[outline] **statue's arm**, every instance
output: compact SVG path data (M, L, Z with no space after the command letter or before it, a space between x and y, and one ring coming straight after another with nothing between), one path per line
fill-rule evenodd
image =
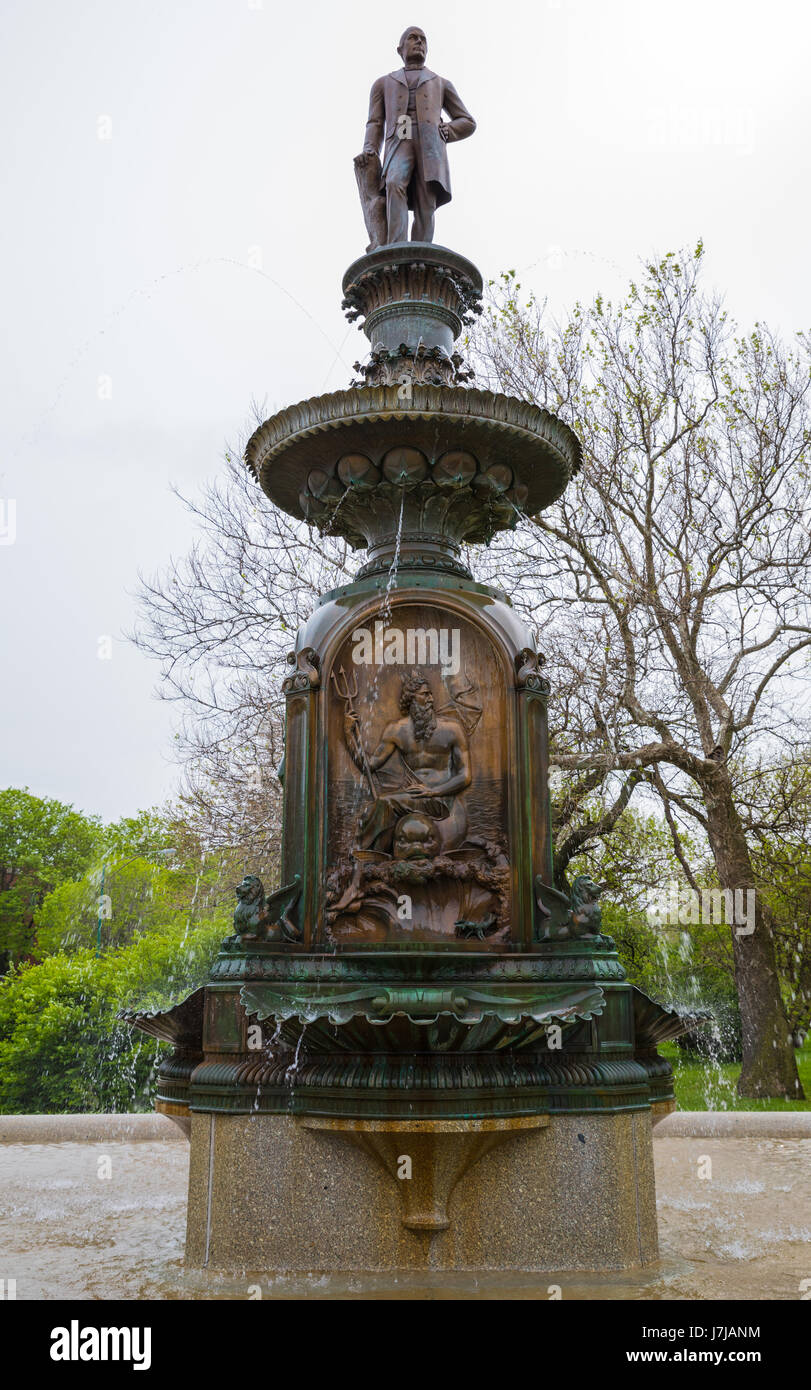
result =
M371 754L368 760L370 770L373 772L382 767L399 747L396 724L390 724L383 731L380 742Z
M471 783L472 777L470 755L468 745L459 741L455 746L453 752L453 759L454 767L453 774L443 789L446 794L454 794L465 790Z
M369 109L363 148L363 153L379 154L384 134L385 115L384 87L382 78L376 81L371 89Z
M452 83L447 80L444 85L443 108L452 119L448 122L443 122L441 128L446 141L451 142L467 138L476 130L476 121L465 106Z

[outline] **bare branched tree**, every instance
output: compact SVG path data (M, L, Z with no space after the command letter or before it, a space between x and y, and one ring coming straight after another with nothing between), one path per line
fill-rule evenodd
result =
M802 333L791 348L762 326L740 337L717 299L700 291L701 245L693 255L671 255L647 266L622 303L577 306L564 324L547 323L543 305L523 300L513 274L502 278L474 341L478 368L494 386L547 407L573 425L584 446L584 470L558 504L488 552L493 571L530 609L555 685L554 763L575 776L574 799L603 783L607 819L631 797L635 781L660 795L678 856L680 822L706 833L722 889L756 891L758 884L745 823L747 757L778 757L808 738L808 655L811 648L809 343ZM763 895L758 893L755 931L733 927L733 949L743 1031L742 1096L801 1096L777 974L772 918ZM558 872L578 847L579 831L571 831L559 849Z
M284 714L281 683L297 629L306 621L322 592L349 579L352 568L344 541L322 537L270 505L243 463L241 447L226 450L224 475L205 485L199 497L180 497L200 525L201 536L185 559L171 562L164 574L141 580L141 623L132 640L160 663L159 696L180 706L175 752L183 770L181 794L186 813L211 848L241 846L251 867L262 865L272 873L277 868L281 825L281 787L277 777L284 751Z
M789 1029L796 1041L805 1035L811 1025L811 750L806 749L774 766L756 765L743 778L744 800L742 819L747 836L753 846L753 859L773 917L778 969L783 986Z

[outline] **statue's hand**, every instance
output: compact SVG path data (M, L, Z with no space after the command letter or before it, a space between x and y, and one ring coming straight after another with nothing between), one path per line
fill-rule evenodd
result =
M449 138L450 128L448 124L440 121L438 129L441 138L447 143Z
M359 722L358 717L354 714L347 712L344 716L343 724L345 737L348 744L352 746L358 738Z

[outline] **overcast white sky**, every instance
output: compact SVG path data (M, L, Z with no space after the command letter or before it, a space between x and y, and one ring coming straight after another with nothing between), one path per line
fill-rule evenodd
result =
M764 317L787 334L811 324L809 276L809 9L795 1L537 0L527 3L446 0L431 9L316 0L294 6L269 0L4 0L0 29L3 56L0 254L3 311L0 499L16 503L16 530L0 536L3 653L1 785L18 785L111 818L163 800L177 779L170 758L174 709L153 699L156 670L120 637L133 623L138 568L153 571L191 544L192 525L168 485L192 488L219 468L223 445L243 427L255 396L273 408L346 384L363 342L339 312L341 273L366 245L351 161L361 147L370 84L398 64L395 42L406 25L418 22L429 35L428 65L452 80L479 123L475 137L450 149L454 202L437 214L437 240L471 257L488 278L511 266L556 309L599 290L616 293L644 255L706 240L709 277L742 322ZM112 636L112 659L99 660L99 638Z

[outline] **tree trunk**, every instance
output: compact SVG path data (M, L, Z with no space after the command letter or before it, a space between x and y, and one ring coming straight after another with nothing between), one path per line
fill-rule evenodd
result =
M743 890L745 905L747 890L754 895L754 932L748 933L748 923L731 925L736 983L742 1026L743 1063L737 1089L740 1097L805 1099L798 1073L781 994L770 918L756 889L755 877L746 839L735 805L727 769L720 766L711 786L704 788L710 842L721 888L733 892Z

